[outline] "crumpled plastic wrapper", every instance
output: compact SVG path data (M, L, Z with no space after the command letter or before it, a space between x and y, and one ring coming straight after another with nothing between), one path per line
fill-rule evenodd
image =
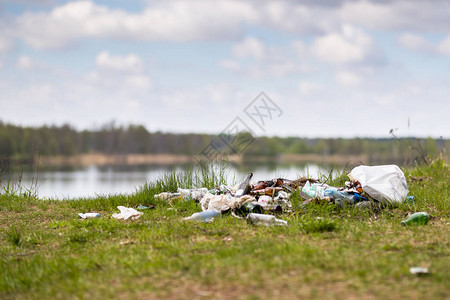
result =
M292 204L289 199L290 195L284 191L280 191L276 197L267 196L267 195L260 196L257 203L262 206L265 210L278 210L280 209L284 211L290 211L292 208Z
M120 220L126 220L131 218L133 220L140 218L140 217L143 213L138 211L133 208L130 208L122 206L121 206L116 207L120 210L120 213L115 213L111 216L114 218Z
M247 195L238 198L227 194L215 195L208 193L200 200L200 204L203 211L212 210L222 211L226 211L232 209L240 208L244 203L251 202L256 200L254 197Z

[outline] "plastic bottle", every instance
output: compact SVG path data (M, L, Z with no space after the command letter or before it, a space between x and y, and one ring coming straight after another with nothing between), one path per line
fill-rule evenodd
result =
M253 213L249 213L247 217L247 222L252 224L255 225L260 225L271 226L275 225L280 226L286 226L288 225L287 221L278 219L275 216L271 215Z
M98 213L79 213L78 215L83 219L92 218L96 218L100 217L100 214Z
M402 225L410 225L414 224L421 225L425 225L429 222L430 218L429 214L425 212L418 212L411 215L406 219L401 222Z
M340 202L348 203L352 203L360 202L361 198L359 194L355 194L344 191L339 191L337 188L331 187L326 188L323 193L324 197L333 197L337 203L342 203Z
M410 269L410 273L418 276L421 276L429 274L428 268L424 267L411 267Z
M212 218L213 218L221 214L216 210L206 210L208 211L198 212L193 214L189 217L183 218L183 220L192 220L197 221L210 222Z
M244 180L238 187L235 194L235 197L241 197L249 193L251 187L250 186L250 181L253 175L251 172L247 174L245 179Z
M155 195L154 196L155 199L160 200L169 200L173 198L175 198L181 196L181 193L174 193L166 192L162 192L162 193Z

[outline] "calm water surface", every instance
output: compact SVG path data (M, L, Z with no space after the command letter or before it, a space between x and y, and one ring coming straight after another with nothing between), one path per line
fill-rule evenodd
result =
M169 168L160 166L120 167L103 167L91 166L72 170L40 171L37 191L39 198L74 199L72 198L90 197L100 195L123 194L131 194L147 182L155 180L164 174ZM243 178L246 173L250 171L254 173L252 181L265 180L281 177L291 179L295 179L301 176L310 176L316 178L321 174L328 174L329 169L325 167L320 167L314 164L306 164L308 165L275 166L239 167L241 168L232 167L228 170L227 182L231 184L239 182ZM33 178L37 177L35 173L24 172L22 178L22 186L26 188L33 187ZM9 177L2 177L4 186ZM179 171L183 168L177 168Z

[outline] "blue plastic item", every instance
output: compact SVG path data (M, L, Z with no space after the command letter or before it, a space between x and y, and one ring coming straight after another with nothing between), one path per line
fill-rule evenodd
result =
M356 193L351 193L343 191L339 191L338 188L332 187L328 187L324 192L324 196L327 197L333 197L337 203L339 203L344 202L353 204L364 200L368 200L364 197L363 197Z

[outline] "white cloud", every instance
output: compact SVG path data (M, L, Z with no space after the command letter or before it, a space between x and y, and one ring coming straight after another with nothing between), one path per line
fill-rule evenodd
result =
M4 29L3 30L0 26L0 53L5 53L10 51L14 49L14 44L10 36L2 32Z
M398 22L398 12L393 9L394 4L392 3L389 5L385 3L375 3L372 1L350 1L345 3L339 8L337 12L338 18L344 22L349 22L355 24L362 25L371 28L377 28L389 26L398 26L393 22Z
M437 51L442 54L450 54L450 35L448 35L437 47Z
M313 93L321 91L323 88L321 84L315 82L307 81L303 81L299 83L298 89L300 93L304 95L308 95Z
M219 66L242 75L253 78L282 78L290 74L297 73L310 72L311 68L305 61L305 57L300 57L300 50L303 44L299 41L294 42L284 47L270 47L260 40L253 37L248 37L242 41L235 44L232 48L232 59L226 59L219 62Z
M260 62L255 62L247 64L240 62L236 60L224 60L219 62L219 66L244 76L254 78L282 78L290 74L304 71L301 67L294 62L285 58L278 60L271 60Z
M376 30L413 30L423 32L437 32L435 31L448 32L450 29L450 9L448 1L443 0L429 1L415 1L399 0L397 1L347 1L343 3L338 10L337 17L341 22L346 22Z
M18 59L16 64L19 69L32 69L34 64L33 63L30 57L26 56L20 56Z
M156 2L150 7L139 13L132 13L117 9L113 9L87 1L75 1L57 7L48 13L26 13L17 18L17 34L28 44L38 49L59 48L83 38L121 38L151 41L156 40L175 41L224 39L243 35L242 22L246 20L250 21L255 19L256 15L250 4L234 1L219 2L205 1L172 1Z
M317 38L314 42L311 49L313 53L319 60L335 64L362 63L369 62L372 60L378 59L379 51L371 37L363 32L363 31L350 25L343 25L340 32L336 32L330 33L322 37Z
M126 56L112 55L106 51L102 51L97 57L95 62L98 67L108 70L126 72L136 73L140 73L144 71L144 64L142 59L138 56L134 54L129 54Z
M13 27L16 36L37 49L60 48L84 38L101 38L130 39L150 41L180 41L237 39L244 35L246 25L273 29L289 33L326 34L343 24L347 24L377 30L438 31L447 33L450 29L450 14L449 3L445 1L319 1L250 1L224 0L220 1L200 0L194 1L180 0L149 1L147 7L139 12L130 12L120 9L115 9L89 1L76 1L59 5L49 12L27 12L18 17Z
M110 90L120 91L124 95L130 94L132 95L145 93L151 91L153 87L153 81L146 71L145 64L142 58L135 54L131 53L125 56L111 54L107 51L103 51L97 55L95 60L96 68L84 77L86 81L95 87Z
M334 13L335 5L317 5L313 2L307 3L299 1L255 1L254 9L259 12L260 17L257 21L260 26L272 28L286 32L295 33L315 33L328 31L337 26L338 21Z
M94 70L84 76L86 83L90 84L93 88L119 92L119 94L124 95L124 97L128 97L127 95L141 94L152 90L153 86L153 82L150 76L146 74L114 73L109 72L105 72L105 70Z
M338 83L345 86L357 86L361 84L363 80L362 76L350 71L340 71L336 73L335 78Z
M352 24L356 26L376 30L413 30L423 32L450 32L450 5L447 0L424 1L411 1L405 0L387 1L367 0L333 1L287 1L253 1L255 9L260 16L257 20L258 25L276 29L286 32L315 34L329 32L342 24Z
M407 49L419 52L426 52L430 53L446 55L446 54L450 54L450 34L440 42L436 44L430 42L421 36L416 34L408 33L401 35L398 39L399 44Z
M302 59L309 56L309 50L308 48L303 41L299 40L295 40L291 42L291 46L299 57L300 58Z
M142 90L151 90L153 86L153 83L151 79L148 75L138 74L136 75L129 75L124 78L124 81L126 85L132 88L134 88Z
M266 56L266 50L267 52L265 45L259 40L255 38L251 37L247 37L247 38L242 41L242 42L235 44L232 48L232 52L235 57L240 58L250 57L255 59L258 60L263 60Z
M17 98L20 99L33 99L33 101L30 108L34 109L43 105L47 106L53 104L57 95L58 91L56 86L50 83L44 83L38 83L32 84L27 86L22 89L15 91L18 93ZM28 109L24 107L25 110L30 110Z
M46 65L44 63L36 61L28 56L24 55L23 55L18 58L16 63L16 67L23 70L43 69L47 68L46 67Z
M405 33L398 38L398 41L400 45L408 49L416 51L429 51L433 50L433 45L421 36L420 36L416 34L409 33Z

